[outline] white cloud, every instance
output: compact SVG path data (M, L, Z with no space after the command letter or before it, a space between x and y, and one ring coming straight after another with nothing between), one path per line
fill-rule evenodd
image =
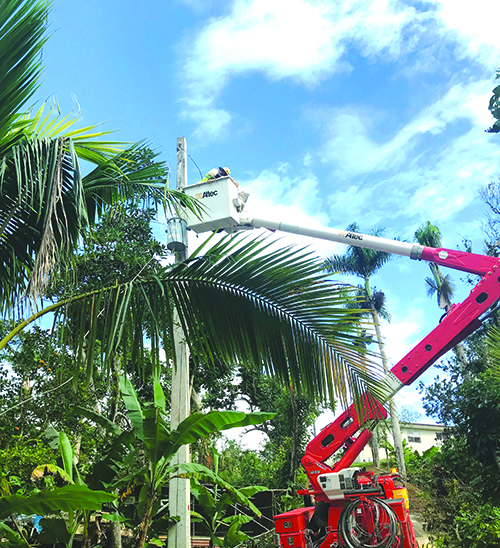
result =
M487 102L489 94L483 91L488 88L488 82L473 82L469 84L457 84L451 87L442 98L420 112L415 118L405 125L390 139L384 142L377 141L369 135L376 121L383 118L382 113L369 112L364 107L356 106L337 108L321 108L305 110L305 116L323 133L324 141L320 154L321 160L326 163L334 163L337 171L336 175L354 176L377 171L386 171L406 163L409 155L424 135L437 135L445 131L449 124L461 120L467 120L476 127L483 129L491 122L484 106Z
M481 63L490 71L498 65L500 46L498 39L498 21L500 14L500 5L494 0L476 0L472 3L468 0L431 0L430 4L434 5L437 9L436 14L436 20L441 23L443 33L455 39L457 44L456 51L458 55L470 57Z
M449 147L441 153L435 165L428 166L422 165L413 175L413 184L406 207L401 210L401 214L413 217L417 216L445 221L452 219L457 213L464 210L474 202L479 200L478 190L486 184L498 171L498 162L500 155L497 144L489 143L473 130L453 140Z
M323 128L324 142L320 155L323 163L334 163L336 175L342 179L376 171L386 170L402 163L405 159L410 146L411 140L419 131L405 126L394 138L386 142L378 142L370 137L370 131L374 126L373 120L363 107L352 106L341 108L323 108L306 111L306 116L318 127Z
M205 139L220 137L233 115L217 105L218 98L232 76L258 71L272 81L288 78L310 88L335 73L353 70L344 57L351 48L358 49L365 58L380 59L385 63L394 61L411 52L418 53L411 66L400 69L407 75L417 72L444 70L439 58L445 45L455 48L452 56L472 58L490 72L497 64L500 51L496 26L500 8L491 0L477 0L471 8L470 0L427 0L418 5L411 6L400 0L243 0L234 0L226 15L211 19L197 34L184 41L184 79L183 116L194 121ZM182 0L190 5L198 6L198 0Z
M385 61L397 57L404 48L403 29L419 17L414 9L394 0L352 0L340 2L313 0L235 0L230 13L226 16L211 20L194 39L186 43L184 115L198 124L198 131L213 137L219 136L230 119L230 113L221 111L216 105L216 100L231 76L257 70L272 80L290 78L310 88L332 73L351 69L342 58L351 43L357 44L365 56L373 57L383 53Z
M304 114L322 134L323 144L317 155L321 161L332 167L332 178L336 183L336 189L329 196L331 216L338 219L339 211L344 217L343 224L355 218L362 224L372 226L400 217L422 220L431 219L447 221L478 199L478 189L486 184L498 171L500 149L491 135L484 132L489 123L486 107L489 94L487 81L453 85L439 100L424 109L386 141L376 140L372 137L372 120L382 119L382 114L372 113L371 120L362 107L333 108L309 110ZM462 125L457 135L457 123ZM357 183L351 182L354 176Z
M291 168L288 164L284 164L275 169L264 171L254 178L246 180L240 179L240 187L250 195L245 210L249 217L253 217L275 221L279 220L299 226L321 228L329 225L329 219L319 191L319 183L316 177L307 171L291 174ZM295 235L279 233L280 241L285 244L293 243L302 246L308 247L319 256L326 257L336 253L343 252L344 247L336 243Z

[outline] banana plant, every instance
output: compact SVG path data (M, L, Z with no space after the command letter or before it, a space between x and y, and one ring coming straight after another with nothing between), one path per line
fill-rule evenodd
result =
M106 459L108 470L114 470L115 479L108 483L100 482L112 491L134 481L142 485L137 505L138 525L138 533L137 548L144 548L150 526L155 518L161 518L160 497L162 487L168 483L172 477L196 478L201 481L217 484L230 493L234 500L243 504L247 503L247 497L205 466L195 463L171 464L171 460L181 446L193 443L210 434L231 428L255 425L271 419L275 414L262 412L246 414L242 412L232 411L201 413L194 413L186 419L172 432L169 427L165 411L165 396L158 378L153 381L154 402L150 405L141 405L133 386L127 378L122 376L119 380L120 388L135 439L143 458L144 466L123 477L118 477L123 466L112 458ZM94 412L80 408L80 412L92 419L115 436L122 437L125 433L115 424ZM112 450L116 452L116 442ZM107 475L108 481L113 476Z
M47 475L57 475L68 484L66 490L79 492L80 491L90 498L95 497L95 493L99 493L98 497L101 503L114 501L117 496L103 491L96 491L89 488L84 482L77 468L72 447L67 435L63 432L58 432L50 427L45 431L45 435L49 440L49 446L59 451L62 461L63 467L51 464L42 464L35 469L32 474L32 480L41 478ZM78 528L83 524L83 531L82 546L85 546L86 542L89 522L93 511L101 509L101 504L90 506L83 505L79 508L69 508L64 516L56 517L45 517L40 522L43 531L38 540L45 543L64 542L67 548L71 548Z
M255 516L260 517L262 512L249 499L258 492L269 489L265 486L248 486L232 492L224 489L221 493L217 484L211 490L198 479L194 478L191 481L191 492L197 501L200 511L191 513L193 520L201 523L204 531L210 538L210 547L215 546L226 548L235 548L251 538L241 530L242 526L252 520L251 516L241 513L237 513L233 515L228 515L228 509L237 503L248 508ZM219 455L214 453L214 465L215 473L218 474L218 459ZM224 527L228 527L227 531L222 537L219 530Z
M39 466L33 471L32 479L38 479L49 474L58 475L67 485L51 490L44 490L26 497L19 495L11 495L0 498L0 520L10 517L15 520L15 514L38 514L52 517L46 517L40 521L43 531L38 540L44 542L64 542L67 548L72 547L74 537L79 526L82 522L86 531L92 511L101 510L103 503L109 503L115 500L117 496L100 490L93 490L84 484L73 461L73 452L70 441L65 433L49 429L47 433L53 447L57 447L62 459L63 467L51 464L44 464ZM6 523L0 523L0 533L1 545L10 547L19 546L29 546L28 541L22 533L14 531ZM51 516L59 513L59 517Z

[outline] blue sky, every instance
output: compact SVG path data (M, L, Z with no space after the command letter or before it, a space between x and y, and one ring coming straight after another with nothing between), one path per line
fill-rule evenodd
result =
M499 175L500 137L483 132L492 123L487 107L500 57L497 27L500 10L497 0L319 0L185 0L161 1L87 0L83 2L55 0L50 20L53 35L44 48L44 83L37 96L42 100L55 93L63 112L72 109L72 95L78 100L84 125L107 121L104 128L120 130L117 139L135 141L148 138L175 170L175 138L186 136L189 152L204 173L216 166L228 166L241 187L251 194L247 207L261 217L290 219L299 224L342 228L355 221L365 233L376 227L385 227L387 237L399 237L412 242L415 229L429 219L441 228L446 247L456 248L464 236L474 241L474 250L481 253L486 209L479 196L479 189ZM426 265L400 258L388 264L372 282L386 293L393 320L384 326L390 358L395 362L438 323L441 312L425 292ZM321 256L344 252L341 245L293 239L308 244ZM413 389L404 389L399 402L417 410L419 394ZM470 289L453 273L460 301ZM198 171L190 160L188 175L190 184L199 180ZM427 382L433 378L435 370L424 375Z

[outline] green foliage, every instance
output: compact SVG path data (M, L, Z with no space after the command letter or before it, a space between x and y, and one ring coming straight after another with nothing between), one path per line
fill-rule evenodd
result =
M373 309L386 321L390 321L390 314L385 305L385 295L382 291L371 288L370 282L370 278L374 275L388 262L395 256L385 252L350 245L344 255L335 255L329 258L325 262L325 267L328 272L335 273L341 272L342 274L352 275L363 279L363 284L358 286L357 300L357 304L353 303L351 306L361 309L359 312L363 314ZM359 232L359 228L356 223L352 223L347 227L347 231L352 232ZM375 236L382 236L385 229L374 229L370 231L370 235Z
M41 510L26 513L39 513L47 516L42 521L43 533L39 542L46 543L64 542L67 547L71 548L74 537L80 525L83 525L84 536L83 541L84 545L92 510L101 510L101 503L114 501L117 497L101 491L90 490L84 483L74 462L74 452L67 435L63 432L58 432L49 426L45 433L51 447L57 447L62 461L62 468L56 465L48 464L41 464L32 472L32 477L38 478L48 475L55 475L69 485L65 487L83 487L85 490L83 494L88 497L88 505L75 506L77 492L71 491L75 498L67 509L63 504L59 507L50 507L45 500L45 505L40 506ZM51 489L40 492L41 496L54 493ZM53 518L54 511L59 511L59 517ZM32 496L31 501L36 497Z
M56 460L56 455L41 439L27 440L21 438L21 436L16 436L12 440L10 445L0 451L0 463L2 463L3 473L9 485L9 491L19 494L27 494L36 487L30 479L33 470L41 463L48 463L55 464Z
M250 515L239 513L229 514L228 509L237 503L248 508L257 517L261 515L260 511L254 506L250 499L255 494L268 488L257 486L249 486L232 492L224 490L220 492L215 485L211 489L194 478L191 482L191 491L197 501L197 512L192 513L202 525L204 533L210 536L214 546L220 546L226 548L234 548L240 545L250 537L241 531L241 527L252 519ZM225 535L219 536L221 527L228 527Z
M483 505L478 508L471 508L466 504L462 506L459 515L455 518L457 542L455 544L456 548L466 545L470 548L491 548L500 546L500 508L494 506L490 504ZM454 546L451 542L448 546Z
M135 451L130 439L116 425L87 409L86 416L93 419L116 438L93 478L112 491L134 484L141 486L138 502L136 516L128 516L127 524L138 526L140 532L138 543L139 548L144 545L150 526L152 531L156 529L160 520L164 523L164 514L158 505L162 487L175 475L192 478L200 482L216 483L232 495L237 502L245 503L244 495L203 465L192 463L174 465L170 464L173 457L180 447L197 441L204 437L219 431L235 427L252 426L272 418L273 414L265 413L247 414L235 411L200 413L192 414L181 423L176 430L171 431L165 417L165 396L158 380L153 381L154 400L151 404L141 405L134 387L128 379L120 377L120 388L136 444ZM141 465L132 470L127 466L131 459L138 451L143 459ZM126 476L122 473L124 468L128 469ZM121 445L125 451L119 450Z
M219 475L225 480L238 487L246 487L255 484L264 485L270 488L273 483L272 466L269 459L265 459L263 452L258 452L251 449L243 449L235 440L225 439L220 450L219 465Z
M363 278L365 281L372 277L380 268L393 258L391 254L371 249L354 246L349 246L347 251L343 256L335 255L327 260L325 266L331 272L341 272ZM356 223L352 223L345 229L349 232L359 232L359 228ZM370 235L375 236L382 236L384 229L375 229L370 231ZM370 298L372 293L367 289L367 293Z
M490 99L488 108L494 119L496 119L495 123L489 128L485 132L492 133L498 133L500 130L500 86L496 86L492 91L493 95ZM496 76L497 80L500 76L500 70L497 70Z
M82 246L75 258L75 266L72 280L60 280L60 286L54 288L57 294L62 297L76 293L82 293L110 286L116 283L126 283L136 278L150 279L164 270L160 262L169 254L167 248L153 237L151 222L156 218L156 210L149 208L143 208L133 203L119 203L106 210L95 227L85 231Z
M429 247L438 248L442 247L442 236L439 227L432 224L429 220L426 223L422 225L415 231L414 238L419 244Z
M315 419L324 408L316 398L304 393L298 394L292 389L283 387L279 380L265 375L256 368L248 366L240 368L240 390L243 398L252 408L275 413L274 418L262 425L255 427L269 437L261 454L264 461L269 468L269 478L264 484L272 488L285 488L296 485L298 471L301 466L300 461L310 437L310 429Z
M445 378L438 378L425 390L424 407L428 414L432 414L447 426L443 443L439 451L434 450L410 461L409 466L410 479L423 490L427 504L423 515L430 534L437 540L438 546L457 548L461 546L495 546L498 538L498 512L500 508L500 470L497 456L499 448L500 432L498 427L500 400L500 379L490 369L492 355L488 355L485 342L485 329L469 337L466 352L468 360L466 374L456 357L438 366L445 372ZM483 529L478 525L484 522Z
M214 356L230 363L242 361L266 367L267 372L280 378L283 383L319 396L347 400L346 382L356 402L368 388L378 399L384 399L387 388L381 384L376 366L368 361L360 348L359 317L344 306L353 299L345 288L329 281L321 263L311 255L291 247L277 250L270 248L265 238L248 239L232 236L223 239L203 254L201 248L185 263L166 268L154 281L139 280L88 294L79 295L46 308L25 321L0 342L0 350L21 330L41 315L58 310L63 318L71 307L79 308L81 321L77 343L81 353L86 352L87 362L92 364L97 334L97 325L102 325L98 335L107 360L115 355L117 348L126 349L133 355L146 343L142 319L146 311L155 319L149 334L155 357L161 340L170 352L171 345L167 335L172 323L172 309L165 305L172 299L180 315L180 321L195 359L202 363L211 363Z
M472 375L457 383L457 372L453 363L441 366L445 371L453 373L451 378L438 379L426 389L426 396L424 402L424 408L428 414L436 415L442 423L449 424L454 437L465 441L469 455L486 466L496 468L498 463L496 455L500 450L500 379L489 370Z
M2 547L9 548L19 547L20 546L29 547L29 545L26 541L22 536L7 525L7 524L0 522L0 542Z
M27 497L19 495L12 495L0 498L0 519L4 519L13 514L40 514L42 515L54 513L61 511L65 512L69 512L86 509L97 510L101 509L102 503L114 501L116 496L100 491L94 491L83 485L66 485L66 486L50 490L37 492Z
M207 408L213 410L222 410L235 409L237 400L241 395L240 387L237 381L236 374L236 365L216 359L210 364L200 364L197 366L191 361L190 375L193 380L193 386L198 394L203 394L202 399L203 408Z
M380 439L380 447L385 448L389 458L390 465L395 467L396 463L396 455L394 447L387 439ZM414 453L408 443L406 439L403 439L402 442L403 453L406 466L414 457Z
M436 294L439 307L448 310L451 305L452 299L454 292L454 285L449 274L443 275L438 265L432 263L428 263L433 277L426 277L426 283L427 295L430 296ZM442 238L440 229L429 221L416 230L414 237L418 243L424 246L436 248L442 247Z
M28 489L29 477L33 468L42 462L53 462L53 456L37 459L34 454L48 450L39 441L49 423L56 429L70 432L73 440L79 438L81 449L80 464L85 467L93 455L94 451L98 450L96 437L89 425L81 420L81 415L75 412L75 403L82 405L94 407L105 397L107 387L101 375L96 374L93 385L85 385L79 378L81 374L76 365L74 352L59 339L63 326L56 321L52 330L45 330L36 325L31 331L21 331L0 354L3 363L7 365L0 370L0 452L8 462L15 462L9 456L10 452L18 456L21 464L23 459L21 451L31 463L21 473L11 472L21 477L24 487ZM4 333L12 328L13 323L0 320L0 329Z

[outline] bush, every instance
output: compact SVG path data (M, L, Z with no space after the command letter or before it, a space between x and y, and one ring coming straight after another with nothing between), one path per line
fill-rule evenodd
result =
M468 546L468 548L487 548L500 546L500 508L487 504L479 507L473 508L466 504L461 508L460 513L455 519L457 542L456 544L449 544L449 546Z

